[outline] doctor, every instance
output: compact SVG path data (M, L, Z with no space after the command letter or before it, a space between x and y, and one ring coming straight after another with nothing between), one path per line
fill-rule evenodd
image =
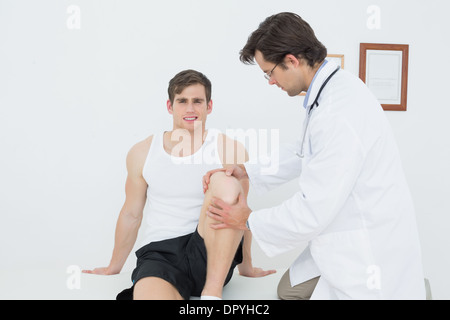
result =
M399 153L389 124L380 105L365 85L357 77L326 60L327 50L317 39L309 24L293 13L280 13L266 19L250 37L240 56L242 62L250 64L255 60L264 73L270 85L276 85L293 97L307 90L304 102L306 116L302 135L297 143L285 147L280 152L278 173L271 175L265 174L258 165L248 164L225 170L239 179L248 179L255 190L266 191L299 177L299 191L292 197L278 206L251 212L243 195L235 206L229 206L219 199L213 199L208 214L218 222L213 228L249 229L264 252L271 257L284 253L307 242L308 246L292 265L279 285L288 298L308 298L312 291L311 299L425 299L425 289L419 240L413 204L403 171ZM205 175L203 183L206 191L212 171Z

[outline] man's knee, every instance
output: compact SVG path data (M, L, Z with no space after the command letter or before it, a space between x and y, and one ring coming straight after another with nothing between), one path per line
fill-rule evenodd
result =
M210 183L208 189L214 197L219 198L228 204L232 204L236 203L240 192L242 191L242 187L240 183L236 178L231 176L227 176L224 172L217 172L212 175L210 179Z

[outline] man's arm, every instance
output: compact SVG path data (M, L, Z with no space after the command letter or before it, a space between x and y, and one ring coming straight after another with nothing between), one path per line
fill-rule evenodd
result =
M152 136L132 147L127 156L127 168L128 174L125 187L126 195L126 200L120 212L116 227L115 236L115 244L111 260L108 267L101 268L97 268L93 270L82 270L86 273L108 275L119 274L129 254L134 246L142 220L144 207L146 202L146 193L148 185L143 177L142 172L146 157L152 141Z

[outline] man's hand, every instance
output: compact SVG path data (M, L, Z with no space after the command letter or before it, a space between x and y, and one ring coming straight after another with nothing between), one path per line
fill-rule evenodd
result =
M248 175L247 174L244 166L242 165L232 165L234 166L229 166L225 168L223 168L212 170L206 173L202 180L203 182L203 192L206 193L212 175L217 172L225 172L227 176L233 176L239 180L244 179L248 179Z
M248 230L246 223L250 214L252 211L248 206L245 197L243 193L239 194L238 203L234 205L230 205L220 199L213 197L211 201L211 204L208 209L207 215L218 223L212 224L211 228L218 230L228 228L239 230Z
M276 270L268 270L266 271L260 268L254 267L243 263L239 265L238 266L239 273L241 276L250 277L263 277L272 274L276 273Z
M102 268L96 268L92 270L82 270L83 273L99 275L113 275L121 273L119 272L111 270L109 267L104 267Z

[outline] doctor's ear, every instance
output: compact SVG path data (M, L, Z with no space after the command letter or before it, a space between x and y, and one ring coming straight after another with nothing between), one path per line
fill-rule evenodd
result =
M167 100L167 109L169 113L169 114L173 114L173 108L172 104L170 100Z
M284 65L287 66L292 65L293 67L297 67L301 64L303 59L300 57L296 57L295 55L291 54L287 54L285 57L284 61Z

